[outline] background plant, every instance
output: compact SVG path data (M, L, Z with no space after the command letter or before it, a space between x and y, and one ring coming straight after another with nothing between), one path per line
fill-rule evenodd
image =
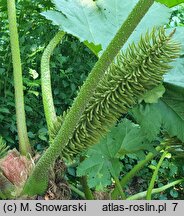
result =
M19 25L19 34L21 51L21 55L23 67L23 78L25 97L25 108L27 116L28 135L32 145L37 151L42 150L47 146L48 140L46 124L44 117L41 95L40 78L40 67L41 55L44 48L56 32L58 28L55 28L39 14L43 10L52 8L50 1L20 1L17 5L17 18ZM81 85L94 64L96 60L95 56L81 43L75 38L69 35L66 35L62 44L55 49L53 55L51 64L52 82L55 87L54 92L55 105L57 114L59 115L71 105L73 99L76 95L79 86ZM5 6L0 15L4 25L1 25L0 36L0 47L1 53L0 57L1 61L0 71L1 81L1 98L0 119L1 123L0 129L0 133L11 147L17 146L17 132L15 120L15 108L13 91L12 70L8 30L7 13Z

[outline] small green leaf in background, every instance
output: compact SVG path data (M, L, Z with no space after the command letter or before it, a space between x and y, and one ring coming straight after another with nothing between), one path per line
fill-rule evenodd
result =
M0 0L0 11L3 12L1 11L6 11L7 9L7 1L5 0Z
M42 128L41 129L40 128L38 132L38 136L41 140L45 141L48 141L47 135L48 137L48 132L46 128Z
M168 7L173 7L182 3L184 3L184 0L156 0L156 1L166 5Z
M35 139L35 133L34 135L31 131L29 132L28 133L29 138L33 139L34 137Z
M3 75L5 73L5 69L4 68L0 68L0 75Z
M174 198L177 198L178 197L178 193L175 189L171 189L170 191L170 195Z
M172 177L177 174L178 170L178 168L175 164L171 163L170 162L168 166L170 170L169 175L170 176Z
M157 103L159 98L161 98L163 95L165 91L165 89L163 85L160 85L151 90L146 92L143 96L142 99L143 101L144 99L145 103Z
M10 112L8 108L2 107L0 109L0 113L4 113L9 114Z

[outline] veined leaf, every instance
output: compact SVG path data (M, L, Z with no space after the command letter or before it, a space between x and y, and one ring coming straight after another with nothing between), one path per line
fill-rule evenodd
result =
M184 106L184 88L174 85L170 84L169 84L165 84L167 90L166 91L163 98L161 99L170 107L184 120L184 108L183 110Z
M77 175L80 176L87 175L88 179L88 184L90 188L96 187L96 190L100 190L104 188L106 186L111 184L111 175L108 168L108 161L105 159L104 159L102 155L96 154L98 155L93 155L93 158L91 157L85 160L81 163L77 169ZM121 165L119 161L119 167L121 167ZM100 156L102 157L99 157Z
M168 73L164 75L164 82L167 83L175 85L183 88L184 86L184 58L178 58L173 62L171 64L173 68L168 72Z
M163 98L163 101L172 109L184 120L184 113L183 109L184 105L184 60L183 56L184 52L184 43L181 43L182 47L181 52L181 57L176 59L175 61L170 64L172 64L172 68L168 73L164 75L164 86L166 87L166 91ZM184 28L182 27L177 27L175 34L173 36L174 39L178 41L180 40L184 41ZM170 31L169 29L166 31Z
M77 168L77 175L79 176L88 175L88 182L90 187L96 187L98 190L110 184L112 175L119 176L120 172L122 168L122 163L120 163L119 158L120 158L127 153L137 152L144 149L151 149L152 145L148 141L146 136L143 130L137 125L126 119L119 123L117 127L113 127L110 133L106 137L102 139L100 143L94 146L88 150L87 155L88 153L88 158L83 161ZM111 170L113 166L113 174Z
M53 0L57 11L47 11L42 13L45 17L53 22L53 24L58 25L60 29L77 37L82 41L87 41L96 45L102 44L102 50L104 50L114 36L121 25L126 19L131 11L138 1L138 0L125 1L119 0L100 0L96 1L78 0ZM170 16L170 9L158 3L154 3L153 5L135 30L136 34L132 34L127 43L128 44L133 41L135 42L139 40L139 36L147 29L151 29L155 26L159 26L165 24ZM128 46L126 44L125 48Z
M147 133L150 134L150 139L154 139L158 134L160 130L161 126L162 127L168 132L170 136L175 136L182 141L184 141L184 122L182 118L176 113L172 107L168 106L164 101L160 100L157 104L152 104L140 105L135 108L133 108L132 112L134 117L141 126L143 129L147 130Z

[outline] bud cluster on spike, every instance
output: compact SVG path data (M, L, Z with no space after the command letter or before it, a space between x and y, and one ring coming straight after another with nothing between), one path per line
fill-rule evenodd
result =
M66 159L83 151L90 146L98 142L101 136L104 135L123 113L127 113L128 109L135 105L140 97L147 91L155 87L161 83L163 79L163 75L172 67L168 64L179 56L180 45L171 40L172 35L166 36L163 28L157 29L159 30L153 29L151 33L146 33L145 37L141 37L140 41L137 46L134 43L129 46L125 53L120 53L110 67L104 77L99 84L81 118L79 123L75 129L73 136L63 150L62 154ZM52 131L51 138L51 142L57 134L65 117L59 117Z

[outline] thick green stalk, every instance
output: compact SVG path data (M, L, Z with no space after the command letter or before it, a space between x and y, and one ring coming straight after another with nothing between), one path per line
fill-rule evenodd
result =
M116 187L117 187L119 194L119 198L120 196L122 200L126 200L126 196L123 190L122 189L121 184L119 180L120 179L114 176L113 179L114 177Z
M18 132L19 144L19 150L21 154L26 155L27 153L31 153L31 149L28 138L27 131L25 115L24 103L23 90L22 71L20 55L19 41L18 36L17 24L16 19L16 15L15 0L7 0L8 15L9 23L10 37L11 47L13 66L14 83L15 93L15 97L16 115Z
M75 128L79 121L81 116L85 109L99 82L104 75L110 64L114 59L117 54L134 30L140 21L146 13L152 4L153 4L154 0L140 0L134 8L126 20L122 25L117 33L99 60L95 65L81 89L71 108L69 113L68 113L62 126L52 145L49 147L42 157L38 162L32 174L29 178L24 188L24 192L31 195L38 194L42 194L47 187L48 177L48 171L51 165L60 154L62 150L68 142L73 133Z
M121 184L121 188L124 188L125 186L138 172L139 171L150 161L158 154L159 154L159 151L163 148L159 146L156 148L157 152L155 153L150 152L146 157L145 159L141 161L136 165L134 166L132 170L123 177L120 182ZM111 199L115 200L118 199L119 199L119 190L117 186L116 186L114 190L112 191L111 195Z
M152 195L158 193L159 193L167 189L176 185L177 184L184 182L184 179L181 179L177 180L161 187L159 188L153 189L151 193ZM143 191L145 192L141 192L131 196L126 199L128 200L135 200L144 199L146 197L147 191Z
M80 179L80 182L83 188L84 193L85 195L85 199L90 200L94 200L94 197L91 190L90 189L87 183L87 177L86 176L82 176Z
M86 199L89 200L94 200L94 197L92 192L88 185L87 180L87 176L83 176L80 178L80 182L82 186L85 196ZM81 156L80 158L80 162L84 161L85 159L85 157Z
M121 186L120 180L119 179L116 175L115 171L113 170L115 170L112 163L109 163L109 170L115 182L116 187L119 193L119 196L117 196L123 200L126 200L126 196Z
M62 39L65 33L63 31L59 31L55 36L50 42L44 51L44 52L41 59L41 80L42 92L44 111L45 115L48 129L50 133L50 128L53 127L53 124L56 120L56 116L53 99L51 86L50 67L50 58L54 49Z
M151 200L151 196L153 188L154 188L154 184L156 180L158 173L160 167L168 152L165 151L162 155L157 165L155 170L154 171L149 185L146 196L146 200Z

